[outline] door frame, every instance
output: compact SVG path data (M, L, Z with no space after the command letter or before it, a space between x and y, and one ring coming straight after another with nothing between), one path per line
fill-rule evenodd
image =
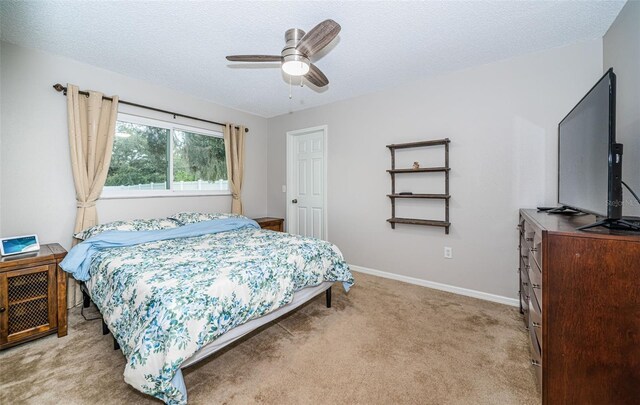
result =
M291 193L291 186L294 176L293 172L294 168L293 161L295 154L293 147L293 142L295 137L307 134L313 132L322 131L323 135L323 164L324 168L323 179L323 207L324 211L323 226L323 232L322 239L328 241L328 198L327 200L328 189L328 126L326 125L312 127L289 131L286 132L286 222L286 230L289 231L290 217L293 213L291 209L291 201L294 197Z

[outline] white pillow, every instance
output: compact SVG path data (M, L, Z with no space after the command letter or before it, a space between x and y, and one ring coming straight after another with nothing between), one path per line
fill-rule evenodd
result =
M145 231L169 229L179 227L181 224L169 218L160 218L156 219L139 219L116 221L96 225L74 234L74 238L85 240L97 235L103 232L115 230L120 231Z

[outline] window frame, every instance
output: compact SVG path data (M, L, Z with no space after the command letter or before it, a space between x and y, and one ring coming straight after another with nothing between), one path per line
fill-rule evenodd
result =
M219 131L161 120L159 119L146 117L124 113L118 113L117 120L134 124L156 127L169 130L168 162L167 166L169 189L161 190L118 190L103 188L100 198L101 200L116 199L145 198L183 197L232 195L230 190L173 190L174 177L173 173L174 153L174 134L175 130L183 131L211 137L223 139L223 133Z

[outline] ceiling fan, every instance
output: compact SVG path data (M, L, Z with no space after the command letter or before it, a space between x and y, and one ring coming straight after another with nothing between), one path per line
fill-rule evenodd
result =
M226 57L227 60L237 62L281 62L281 66L284 72L291 76L302 76L315 86L320 87L326 86L329 82L328 78L314 65L310 62L310 58L325 47L337 36L341 29L340 25L331 19L327 19L317 25L307 33L300 29L294 28L286 31L285 36L286 45L282 50L280 55L231 55Z

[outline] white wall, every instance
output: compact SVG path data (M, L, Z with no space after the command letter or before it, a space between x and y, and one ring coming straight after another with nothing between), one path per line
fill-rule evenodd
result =
M2 185L1 181L2 177L2 135L1 137L2 129L2 79L1 81L2 75L2 41L0 41L0 214L2 211ZM3 230L1 216L0 217L0 235L3 235Z
M617 141L624 144L623 161L623 178L636 192L640 194L640 1L628 1L606 34L603 39L603 66L605 71L612 66L617 77L617 104L616 135ZM640 216L640 206L625 189L623 214Z
M285 131L327 124L329 133L328 184L329 239L340 247L349 263L388 272L514 298L517 294L517 208L547 204L554 205L556 200L557 124L602 74L602 40L595 40L506 60L413 83L390 90L269 119L268 168L268 211L270 215L284 216L286 208L281 186L285 183ZM401 225L392 230L386 220L390 215L390 178L385 171L391 164L386 144L441 138L451 138L451 234L446 236L441 228ZM443 259L443 246L453 246L453 260Z
M224 107L174 91L68 59L20 47L2 42L1 53L2 68L0 75L1 88L0 167L0 221L2 235L37 233L43 243L58 242L69 248L75 217L75 196L70 165L66 115L66 98L52 89L54 83L73 83L84 89L98 90L108 95L119 95L121 99L222 122L228 121L246 125L250 130L246 139L246 161L243 197L246 216L266 215L266 168L267 122L264 118ZM193 210L209 212L230 210L230 196L103 200L97 204L100 222L137 217L147 218L167 216L182 210ZM121 106L120 111L125 111L127 106Z

